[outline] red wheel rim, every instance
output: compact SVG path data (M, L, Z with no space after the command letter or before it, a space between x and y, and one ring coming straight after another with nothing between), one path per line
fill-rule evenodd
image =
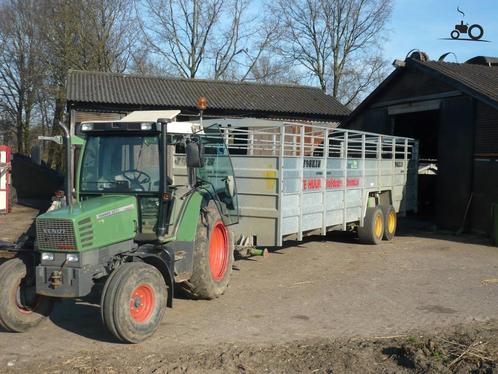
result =
M153 290L150 286L145 284L141 284L134 289L131 295L130 304L130 314L133 320L140 323L145 322L149 319L152 314L154 308L155 302L155 295Z
M15 292L14 297L17 309L22 313L25 314L31 314L33 310L35 310L40 302L41 299L39 295L34 295L34 300L31 300L31 305L25 305L23 302L23 298L21 295L22 291L21 288L21 284Z
M219 281L224 277L228 263L228 257L229 253L228 246L228 235L227 230L225 226L222 221L217 221L215 224L211 233L209 251L209 259L211 274L214 280Z

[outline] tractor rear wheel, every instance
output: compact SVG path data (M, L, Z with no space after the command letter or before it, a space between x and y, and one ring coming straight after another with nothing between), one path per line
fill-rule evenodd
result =
M197 297L203 299L213 299L219 297L225 290L228 285L232 269L233 261L233 244L230 238L229 231L223 222L218 210L212 201L208 206L205 213L201 213L199 220L194 248L194 257L193 272L190 282L192 289L192 293Z
M10 332L24 332L37 325L50 314L53 308L53 299L45 296L35 294L35 283L33 277L28 271L28 266L19 258L14 258L3 263L0 267L0 325Z
M372 207L367 209L365 214L363 227L358 227L358 232L359 238L361 243L368 244L378 244L381 242L384 235L384 228L385 224L383 210L378 206L376 207Z
M163 317L166 308L167 292L166 284L162 275L154 266L139 262L132 262L121 265L107 280L102 297L102 315L104 324L111 333L119 340L129 343L138 343L150 337L157 329Z

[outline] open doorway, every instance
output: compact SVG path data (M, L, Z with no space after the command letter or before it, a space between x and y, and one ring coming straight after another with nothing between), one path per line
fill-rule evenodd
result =
M393 135L413 138L419 140L419 163L418 186L418 208L419 216L428 219L433 219L436 213L435 209L436 203L436 196L438 177L438 164L439 156L438 152L439 132L439 110L430 110L410 113L397 114L391 116L392 131Z

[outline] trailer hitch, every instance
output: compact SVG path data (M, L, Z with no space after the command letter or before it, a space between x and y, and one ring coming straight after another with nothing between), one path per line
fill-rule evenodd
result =
M62 286L63 279L63 275L61 270L57 270L53 272L52 272L49 279L50 283L50 288L51 286L54 290L55 289Z

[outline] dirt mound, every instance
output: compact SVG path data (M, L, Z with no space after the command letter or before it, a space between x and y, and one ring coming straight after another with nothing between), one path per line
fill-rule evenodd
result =
M173 360L169 359L162 359L150 366L151 371L174 373L201 373L206 372L243 373L259 373L263 372L278 373L349 373L353 372L372 373L498 373L498 329L496 325L477 328L459 327L450 332L433 335L412 334L408 336L339 341L312 340L305 342L273 346L227 346L201 352L181 354Z
M111 352L99 353L82 352L76 357L61 359L29 368L33 372L85 372L100 373L106 372L175 373L352 373L498 373L498 321L455 327L442 331L417 333L388 337L356 338L345 340L312 339L304 341L276 345L226 344L215 346L179 347L180 351L165 353L155 352L145 345L124 346Z

